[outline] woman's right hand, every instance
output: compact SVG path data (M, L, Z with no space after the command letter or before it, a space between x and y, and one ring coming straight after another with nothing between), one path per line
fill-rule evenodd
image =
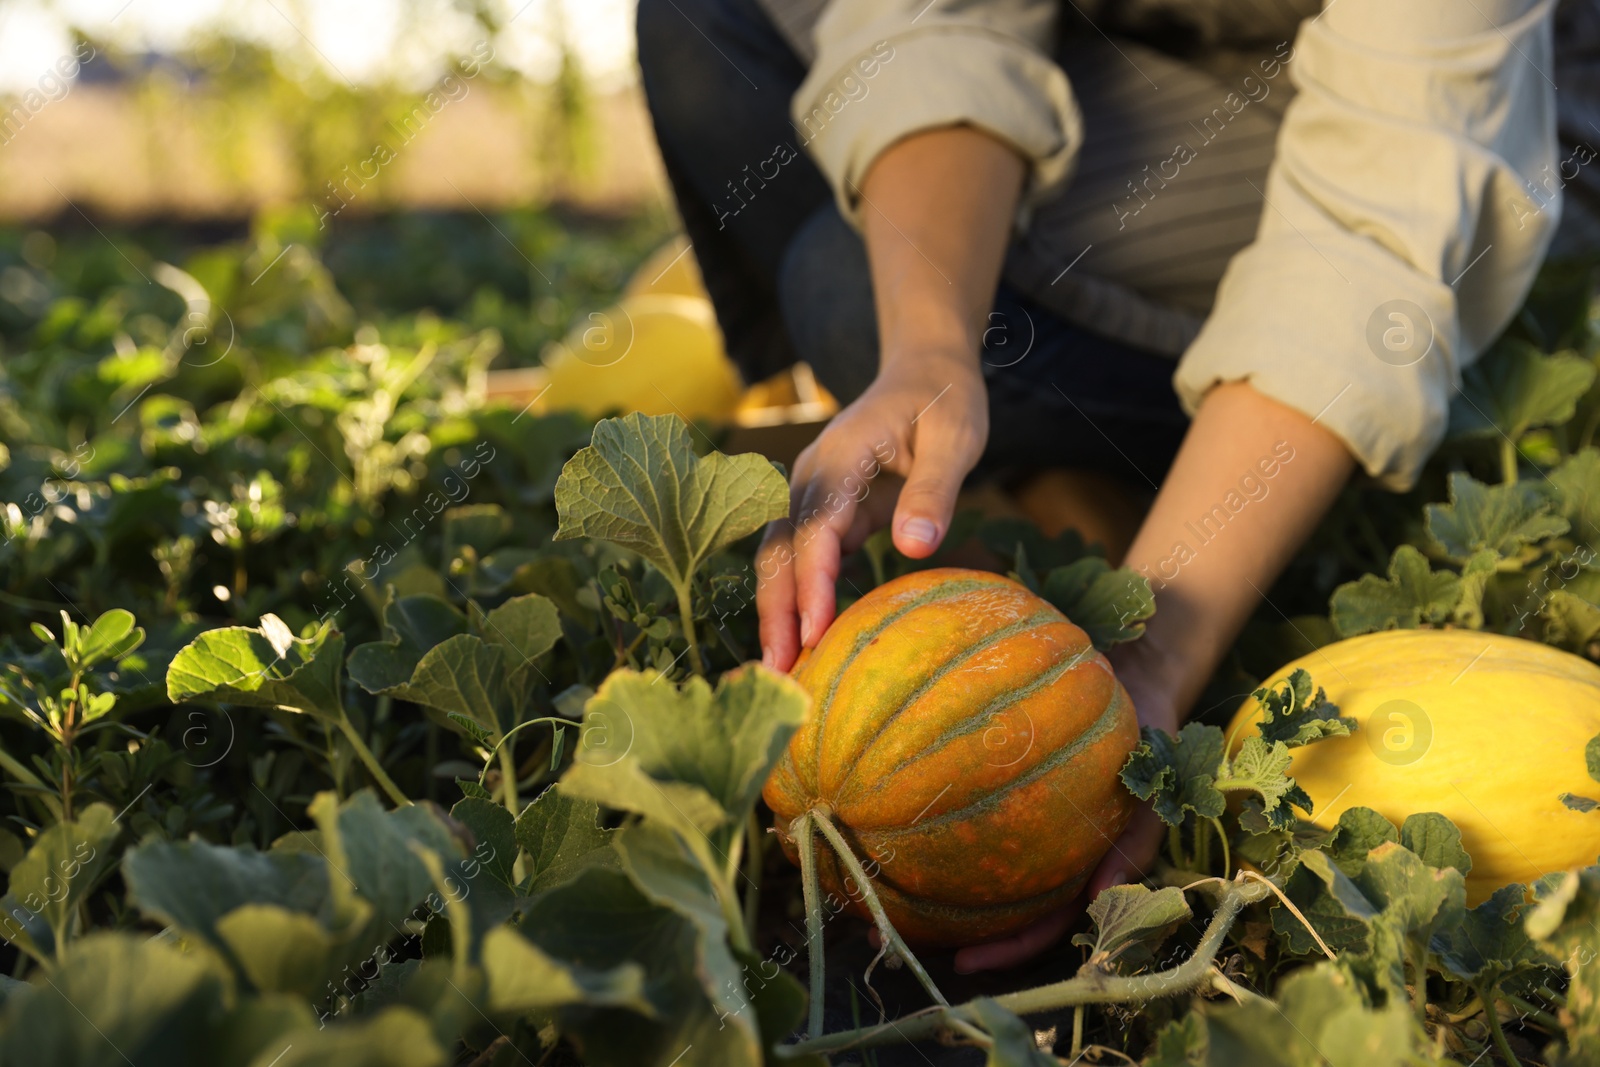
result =
M791 519L770 523L757 558L757 602L764 664L776 670L789 671L802 648L814 646L835 615L835 590L842 554L858 549L868 536L892 520L895 547L911 559L931 556L948 531L958 490L984 449L988 433L987 395L975 353L952 348L914 351L886 357L875 381L858 399L843 409L799 456L791 473Z

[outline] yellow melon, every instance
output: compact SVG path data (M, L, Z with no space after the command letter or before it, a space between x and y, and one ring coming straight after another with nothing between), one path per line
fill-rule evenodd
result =
M567 337L544 355L549 390L540 398L539 411L572 410L593 418L615 413L677 414L687 419L728 420L739 403L743 389L737 370L724 354L721 335L710 303L703 298L658 294L623 298L617 305L589 314L575 323Z
M1334 738L1295 750L1291 773L1314 801L1314 822L1330 828L1349 807L1371 807L1399 826L1408 815L1435 810L1455 822L1474 864L1467 880L1468 903L1480 902L1503 884L1532 881L1545 873L1595 863L1600 856L1600 810L1586 813L1568 808L1559 797L1565 793L1600 799L1600 784L1587 774L1585 745L1600 732L1600 666L1566 652L1518 638L1466 630L1401 630L1366 635L1331 644L1283 667L1267 684L1279 687L1295 668L1305 668L1344 714L1357 720L1360 728L1350 737ZM1253 697L1237 711L1234 723L1260 715Z

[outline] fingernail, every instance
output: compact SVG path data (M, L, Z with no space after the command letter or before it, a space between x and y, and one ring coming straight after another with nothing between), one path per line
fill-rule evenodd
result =
M1119 870L1112 878L1107 885L1107 888L1128 883L1130 879L1129 874L1126 870Z
M801 643L806 646L811 646L813 633L812 630L812 622L809 614L803 612L800 617L800 623Z
M932 521L922 518L911 518L903 522L900 527L900 533L906 539L932 545L936 541L938 530L936 525Z
M775 658L774 654L770 648L763 647L762 652L762 665L769 669L775 669Z
M973 973L976 969L964 961L958 960L953 965L953 970L958 974L968 974Z

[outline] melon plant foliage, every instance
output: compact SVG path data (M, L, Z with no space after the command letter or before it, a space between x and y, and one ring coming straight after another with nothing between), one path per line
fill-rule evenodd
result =
M1257 696L1266 712L1244 737L1228 739L1205 709L1230 709L1282 663L1337 637L1394 628L1460 627L1515 634L1600 660L1599 307L1588 272L1549 270L1509 335L1466 376L1442 450L1415 492L1396 496L1353 485L1279 584L1178 736L1147 732L1121 777L1165 822L1168 844L1147 880L1105 891L1032 974L959 987L945 956L923 959L952 1002L939 1008L891 964L865 975L864 928L824 901L822 1009L812 1013L801 879L769 844L761 785L809 709L797 685L756 665L754 540L788 505L783 471L756 455L721 456L708 430L639 414L592 424L485 403L483 373L503 345L493 300L440 316L349 303L315 252L315 233L269 218L246 240L158 256L137 239L64 241L52 266L0 233L0 272L27 272L0 305L0 807L1 1063L199 1067L816 1064L891 1055L937 1058L956 1043L995 1067L1111 1061L1170 1067L1600 1062L1600 867L1558 872L1465 906L1472 857L1443 816L1417 811L1399 825L1360 807L1326 825L1287 772L1290 750L1352 729L1304 672ZM951 529L950 549L979 550L1083 626L1098 648L1138 639L1156 606L1147 582L1074 537L966 514ZM846 563L841 600L920 566L877 537ZM598 252L522 217L559 279L592 278ZM178 279L211 295L215 314L197 331ZM1600 743L1588 761L1600 798ZM304 246L263 275L290 240Z

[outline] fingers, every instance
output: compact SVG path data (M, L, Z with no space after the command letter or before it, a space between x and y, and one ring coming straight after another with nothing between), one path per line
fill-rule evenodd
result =
M930 422L919 427L914 447L912 464L894 514L893 533L895 547L907 557L919 559L933 554L948 531L957 496L964 479L975 464L982 448L981 439L963 422Z
M795 593L792 537L786 520L769 524L756 558L756 597L763 664L774 671L787 672L792 668L800 648Z
M812 648L833 619L835 611L835 585L839 575L843 536L850 531L857 509L857 498L843 488L853 465L831 461L820 467L802 488L800 507L794 512L795 584L796 607L798 611L800 645Z
M1012 967L1029 960L1055 943L1084 910L1081 902L1075 902L1067 907L1054 912L1011 937L984 944L962 948L955 955L953 965L957 973L971 973L977 971Z
M1112 848L1102 860L1089 881L1086 897L1091 900L1109 886L1136 881L1155 860L1165 833L1165 826L1149 804L1141 804Z

